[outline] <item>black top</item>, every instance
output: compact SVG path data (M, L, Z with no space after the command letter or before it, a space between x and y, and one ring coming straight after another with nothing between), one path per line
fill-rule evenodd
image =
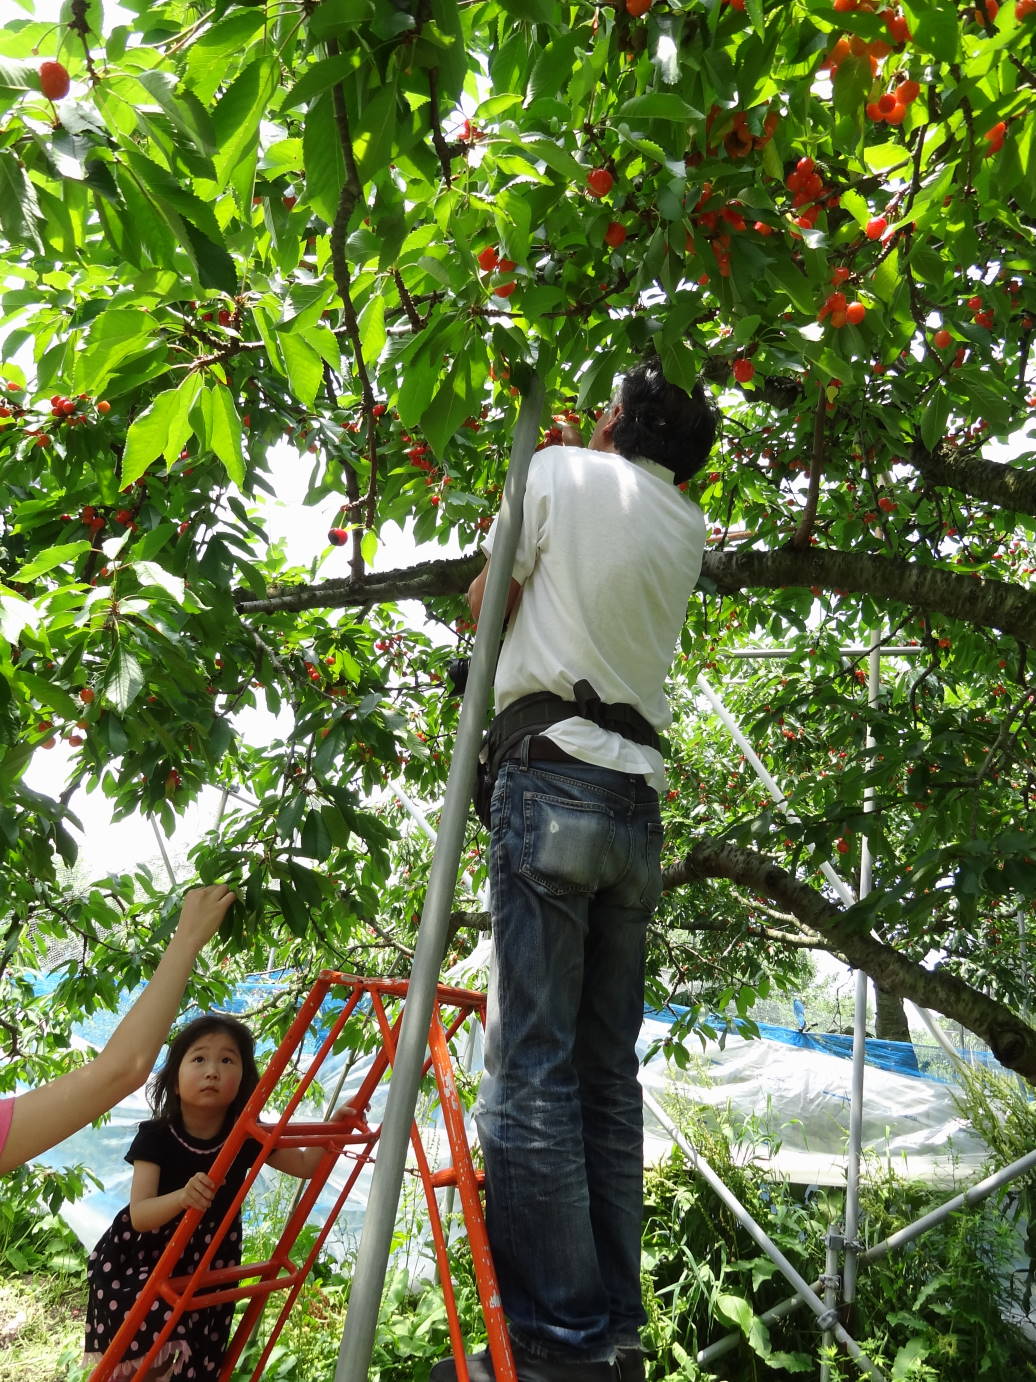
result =
M150 1119L139 1125L138 1131L125 1156L127 1162L145 1161L158 1164L160 1172L157 1196L180 1190L196 1172L209 1172L227 1137L230 1126L208 1140L189 1135L179 1120L171 1123ZM209 1214L214 1216L217 1223L221 1221L261 1149L261 1144L253 1138L248 1138L216 1193Z

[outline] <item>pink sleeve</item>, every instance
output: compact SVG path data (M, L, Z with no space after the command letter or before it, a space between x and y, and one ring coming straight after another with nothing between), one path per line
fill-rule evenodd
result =
M0 1150L2 1150L5 1144L13 1116L14 1100L13 1096L6 1098L0 1098Z

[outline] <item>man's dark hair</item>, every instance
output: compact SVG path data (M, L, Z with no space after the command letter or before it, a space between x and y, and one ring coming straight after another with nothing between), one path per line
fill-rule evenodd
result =
M623 409L612 431L612 442L618 452L629 459L644 457L673 471L677 484L687 480L703 467L715 439L718 421L717 410L699 379L690 393L666 381L659 360L651 359L635 367L624 375L616 399Z
M230 1128L259 1082L252 1034L244 1024L222 1013L200 1016L182 1029L171 1042L165 1064L148 1082L148 1096L156 1120L170 1125L181 1121L180 1099L176 1089L180 1067L187 1053L196 1042L214 1032L224 1032L238 1048L242 1065L242 1076L237 1095L227 1111L224 1126Z

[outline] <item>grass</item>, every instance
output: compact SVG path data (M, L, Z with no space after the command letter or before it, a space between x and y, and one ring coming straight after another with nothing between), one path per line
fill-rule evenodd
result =
M41 1272L0 1277L0 1382L67 1382L69 1364L82 1356L87 1284L82 1280Z

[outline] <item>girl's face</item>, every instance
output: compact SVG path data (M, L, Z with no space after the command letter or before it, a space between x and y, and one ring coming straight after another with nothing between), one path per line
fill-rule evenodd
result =
M201 1037L189 1047L183 1058L177 1074L176 1089L182 1108L194 1111L227 1109L236 1097L242 1078L242 1063L240 1051L232 1036L224 1030L216 1029Z

